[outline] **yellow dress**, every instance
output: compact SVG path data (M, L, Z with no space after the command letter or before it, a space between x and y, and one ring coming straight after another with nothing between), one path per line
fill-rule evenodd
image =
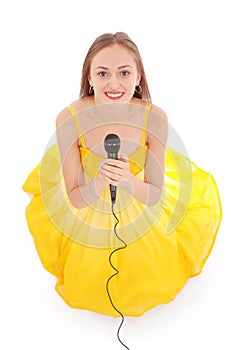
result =
M222 216L221 204L217 187L212 175L199 168L182 154L167 147L164 190L160 200L155 206L149 207L139 202L122 188L118 188L115 209L119 222L116 228L118 235L127 243L127 247L114 253L112 257L112 262L119 272L109 283L109 290L115 306L126 316L139 316L159 304L171 302L189 278L199 274L212 249ZM34 195L26 209L27 223L33 237L38 254L45 269L57 277L56 290L68 305L74 308L84 309L116 317L120 316L111 305L106 289L106 282L114 272L108 261L110 253L116 248L123 246L114 233L113 228L116 222L111 212L111 204L109 188L90 206L82 209L76 209L70 203L65 190L58 147L56 142L47 151L41 161L29 175L23 187L24 191ZM86 147L83 134L81 138L81 157L87 183L96 175L101 158ZM147 148L145 144L145 127L142 128L142 145L129 157L131 171L142 180L144 175L144 165ZM74 117L80 132L79 123L73 109L69 107ZM149 105L145 113L144 126L147 124Z

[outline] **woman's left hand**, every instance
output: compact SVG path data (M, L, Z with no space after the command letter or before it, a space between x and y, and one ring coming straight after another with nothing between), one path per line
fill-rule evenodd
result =
M107 159L103 161L99 169L103 176L109 183L110 184L114 186L125 186L129 184L131 176L129 161L128 161L127 157L122 157L117 160L115 159Z

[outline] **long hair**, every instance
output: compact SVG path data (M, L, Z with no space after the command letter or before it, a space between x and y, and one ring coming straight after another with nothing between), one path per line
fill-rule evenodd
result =
M138 71L141 75L140 85L141 87L140 91L135 91L134 96L135 97L147 102L151 102L151 99L147 81L141 56L137 47L133 41L129 37L126 33L122 32L118 32L114 34L108 33L98 36L89 49L83 64L81 83L80 94L80 98L84 97L89 96L94 94L93 90L90 94L90 87L88 79L90 72L91 61L98 52L104 48L108 47L114 44L118 44L128 49L132 55L135 61Z

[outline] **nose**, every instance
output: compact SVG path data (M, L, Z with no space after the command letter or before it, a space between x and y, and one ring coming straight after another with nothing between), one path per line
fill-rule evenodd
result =
M108 87L109 89L115 91L113 90L118 90L118 89L120 86L120 82L118 77L116 76L111 76L108 82Z

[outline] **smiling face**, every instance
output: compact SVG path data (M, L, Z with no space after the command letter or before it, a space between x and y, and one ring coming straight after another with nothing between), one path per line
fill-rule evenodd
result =
M93 86L94 92L94 100L96 104L103 104L113 102L115 101L129 103L134 95L135 87L140 83L141 76L137 69L137 67L133 57L128 49L123 46L118 44L114 44L101 50L96 54L91 62L89 80L90 85Z

